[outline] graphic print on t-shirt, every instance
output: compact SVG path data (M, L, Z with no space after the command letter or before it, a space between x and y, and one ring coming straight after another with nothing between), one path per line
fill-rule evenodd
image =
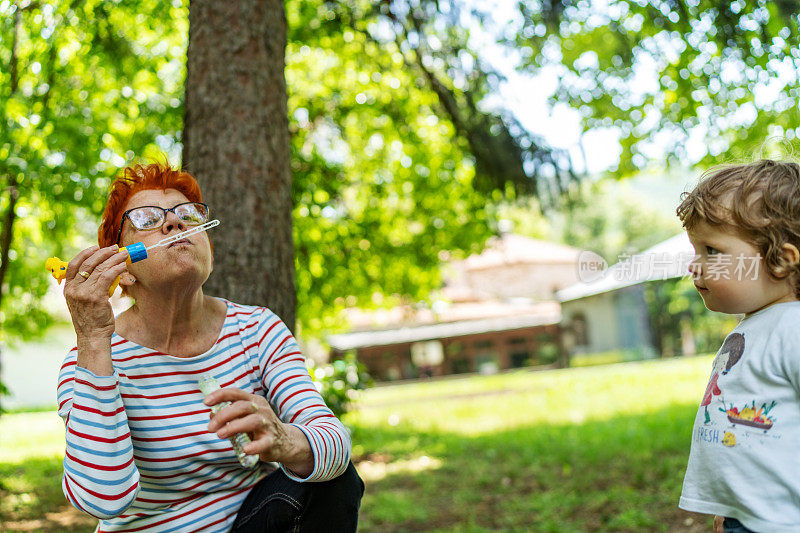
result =
M735 398L735 401L726 402L724 381L720 384L720 378L729 374L742 357L745 350L745 339L744 334L736 332L728 336L714 361L713 368L701 405L704 410L704 423L696 428L695 441L716 445L720 444L730 448L741 445L748 447L754 442L761 440L774 425L776 420L770 413L777 404L775 401L759 403L756 399ZM716 400L722 405L716 409L726 416L722 419L716 415L713 421L708 407ZM721 421L729 423L724 429L717 429ZM773 437L780 438L779 434Z
M719 409L726 413L728 420L735 425L737 424L755 428L766 431L772 428L774 424L774 419L768 416L770 411L774 408L777 402L773 401L767 407L766 402L756 409L756 402L754 399L751 404L746 404L740 409L732 403L725 409Z
M708 424L712 421L708 412L708 407L712 402L714 396L721 396L723 391L719 386L718 381L719 377L728 373L731 369L740 359L744 353L745 345L745 338L743 334L737 332L729 335L720 349L714 361L714 365L711 376L702 400L701 405L705 410L705 418L704 423ZM720 398L723 404L725 404L724 399Z

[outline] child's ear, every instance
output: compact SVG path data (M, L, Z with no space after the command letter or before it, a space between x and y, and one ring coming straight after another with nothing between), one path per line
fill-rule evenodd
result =
M784 278L789 275L792 271L800 262L800 251L795 245L788 243L784 243L781 247L780 257L781 257L780 265L775 270L775 274L779 279Z
M800 261L800 251L795 245L788 243L784 243L781 248L781 254L785 261L791 266L796 266Z

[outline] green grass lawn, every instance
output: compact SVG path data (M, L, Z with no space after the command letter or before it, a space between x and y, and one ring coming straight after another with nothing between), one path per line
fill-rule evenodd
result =
M711 361L707 356L545 372L522 371L490 377L476 377L375 388L363 396L359 409L345 418L353 428L354 455L368 487L362 506L362 531L535 531L540 532L613 531L710 531L710 519L677 509L694 416L708 378Z
M44 412L7 414L0 416L0 532L31 531L66 532L92 532L97 521L75 510L66 501L61 491L61 477L64 446L64 424L54 411Z
M680 511L677 506L694 416L712 365L708 356L543 372L518 371L496 376L478 376L378 387L365 392L356 410L344 418L353 431L353 456L368 488L362 503L361 532L420 531L531 531L542 532L609 531L710 531L710 519ZM63 448L63 426L54 412L9 414L0 417L0 531L92 531L94 522L69 509L60 492L60 465Z

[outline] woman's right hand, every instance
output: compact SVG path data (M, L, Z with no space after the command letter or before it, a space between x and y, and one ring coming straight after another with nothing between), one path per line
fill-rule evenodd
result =
M111 285L116 278L126 270L126 252L120 252L117 244L101 249L95 246L83 250L70 261L66 271L64 293L79 344L93 344L98 342L109 341L115 329L115 320L108 296Z

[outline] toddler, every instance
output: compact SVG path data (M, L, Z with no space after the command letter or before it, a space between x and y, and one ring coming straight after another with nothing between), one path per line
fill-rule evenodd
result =
M762 159L751 164L726 166L710 171L691 193L685 193L677 212L697 253L689 268L696 288L709 310L744 316L717 353L709 383L694 422L690 455L679 505L685 510L716 515L714 531L730 533L800 531L800 300L800 164Z

